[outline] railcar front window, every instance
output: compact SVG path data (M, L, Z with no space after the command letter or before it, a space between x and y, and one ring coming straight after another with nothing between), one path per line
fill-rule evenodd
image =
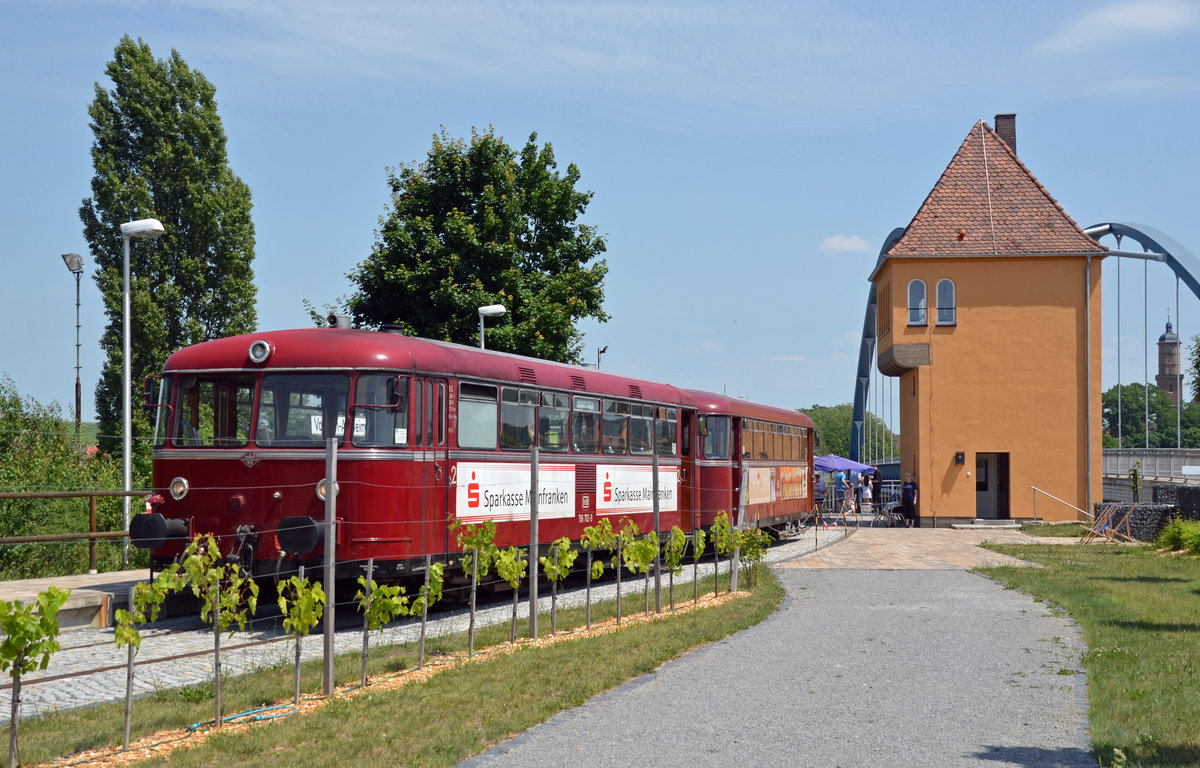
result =
M290 374L270 374L263 377L255 436L256 445L267 447L322 447L327 438L336 438L340 441L345 435L349 384L349 376L337 374Z
M408 441L408 415L407 411L408 383L407 378L384 374L368 374L359 377L355 389L355 408L353 412L352 443L364 447L404 447Z
M179 377L171 433L173 446L195 448L210 447L233 448L247 446L253 406L254 378L248 375L233 375L216 376L196 375Z
M154 447L161 447L166 444L172 424L173 411L170 407L174 384L174 377L164 375L159 383L157 403L158 407L154 409L155 428Z

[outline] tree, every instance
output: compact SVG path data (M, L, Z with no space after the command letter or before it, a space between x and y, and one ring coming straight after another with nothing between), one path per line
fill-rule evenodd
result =
M0 491L19 492L113 489L121 487L120 464L103 455L89 457L75 438L74 422L64 419L57 402L45 407L33 399L22 397L10 377L0 377ZM89 529L89 510L87 498L64 498L56 499L0 499L0 537L84 532ZM15 579L84 573L90 567L88 542L71 543L19 544L0 547L0 579ZM102 498L97 499L97 529L118 530L122 529L120 499ZM121 548L101 543L97 548L97 568L106 571L121 567ZM142 550L136 562L149 562Z
M102 448L112 452L122 419L123 244L120 223L148 217L158 218L166 229L161 237L132 244L130 256L131 348L132 386L138 391L143 376L160 371L167 356L178 348L209 339L252 331L257 323L252 268L254 241L250 189L228 167L225 134L217 110L214 86L172 49L169 60L155 60L148 45L125 35L105 71L115 87L110 91L95 84L95 98L89 107L94 173L91 196L79 208L85 236L96 261L95 279L101 291L108 321L100 343L107 356L95 393ZM141 408L134 408L136 436L145 437L150 428Z
M1102 395L1102 421L1104 432L1112 440L1105 440L1106 447L1117 447L1118 423L1120 427L1120 448L1146 448L1147 423L1151 447L1176 447L1176 418L1175 407L1165 393L1154 386L1148 387L1140 382L1122 385L1114 385ZM1186 432L1190 425L1186 419L1183 425ZM1147 396L1149 409L1149 421L1147 422Z
M372 254L348 275L357 288L345 304L359 325L395 324L406 334L473 345L478 343L478 307L500 303L508 309L504 318L493 320L486 331L487 347L561 362L580 362L583 341L574 323L583 317L609 318L601 309L606 262L597 258L607 247L593 226L579 223L593 194L575 189L581 175L574 163L560 174L549 142L539 148L533 133L519 155L490 129L482 135L473 130L470 141L450 138L444 129L435 137L425 162L388 171L393 208L378 231Z
M812 419L817 435L814 445L814 452L819 455L832 454L845 457L850 453L851 426L853 418L853 407L851 403L845 403L833 406L824 406L815 404L803 412ZM867 427L864 431L864 440L874 441L874 448L868 445L864 447L863 459L868 456L896 455L898 447L898 442L895 435L879 417L869 412L866 416Z

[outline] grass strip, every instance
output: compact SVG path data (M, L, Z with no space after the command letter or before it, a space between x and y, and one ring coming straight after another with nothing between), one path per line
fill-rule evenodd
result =
M1080 660L1087 674L1091 740L1101 764L1155 767L1200 765L1200 559L1160 553L1148 546L1094 545L1074 547L989 545L990 549L1042 564L1046 568L994 567L981 569L985 574L1062 608L1079 623L1089 649Z
M320 766L331 765L452 765L595 695L652 670L690 650L756 624L778 607L784 590L764 566L752 594L721 604L677 614L652 622L622 626L620 631L572 639L550 645L525 647L510 654L487 657L395 690L381 690L333 700L316 712L284 718L237 733L217 733L193 748L174 751L169 757L171 765L211 765L216 764ZM29 765L120 743L123 713L122 704L108 704L33 718L21 723L22 762ZM162 691L134 702L133 738L184 727L212 717L211 684ZM229 714L291 700L292 666L283 658L278 666L223 682L224 709ZM367 667L373 676L397 674L417 664L414 644L373 648ZM427 639L427 657L466 651L466 637L454 635ZM337 657L334 676L343 686L358 680L360 656L351 652ZM507 644L508 623L484 628L477 636L476 647ZM321 663L317 661L302 665L302 691L319 692L322 684ZM558 627L568 629L585 624L584 609L559 610ZM615 600L593 604L594 622L615 616ZM624 614L630 617L632 604L641 605L640 591L624 597ZM550 619L538 620L545 636ZM137 764L165 764L166 757ZM688 603L677 589L678 604Z

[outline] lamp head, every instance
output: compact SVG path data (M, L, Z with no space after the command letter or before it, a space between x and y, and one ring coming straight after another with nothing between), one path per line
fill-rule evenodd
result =
M157 219L151 218L124 223L120 225L120 229L123 236L134 238L155 238L164 233L163 225Z
M70 272L77 274L81 273L83 270L83 259L79 254L71 253L62 254L62 258Z
M498 317L506 314L506 308L500 304L493 304L495 305L490 305L479 307L478 312L481 317Z

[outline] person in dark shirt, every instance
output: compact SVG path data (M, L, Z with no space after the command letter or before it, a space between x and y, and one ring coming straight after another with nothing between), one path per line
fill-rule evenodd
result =
M873 471L871 480L872 490L873 501L882 508L884 501L882 494L882 484L883 478L878 466L872 466Z
M919 528L920 522L916 506L917 499L919 488L911 472L905 472L905 479L901 491L902 510L908 527Z

